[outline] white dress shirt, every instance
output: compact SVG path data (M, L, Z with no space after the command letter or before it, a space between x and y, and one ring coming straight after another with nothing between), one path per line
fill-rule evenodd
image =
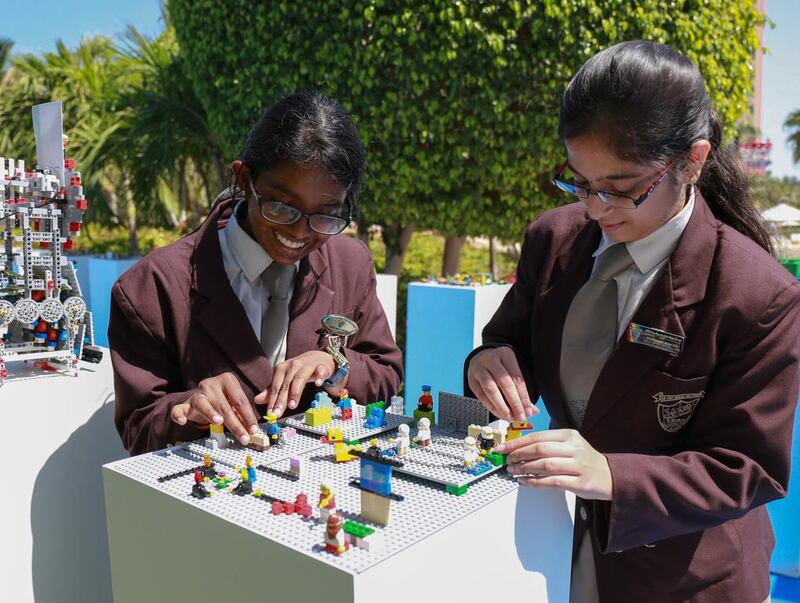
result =
M662 226L642 239L626 243L627 249L634 261L634 265L615 276L618 294L618 337L622 336L636 311L659 277L669 257L679 242L693 211L695 198L694 187L691 187L688 201L682 210ZM606 250L617 243L603 231L601 243L593 255L595 259ZM596 260L593 271L597 264Z
M225 227L218 232L224 268L234 293L241 303L256 336L260 341L262 318L269 305L269 299L261 275L273 261L260 244L253 239L241 226L236 218L240 208L238 204ZM284 361L286 356L286 336L283 337L278 356L278 362ZM292 294L290 289L289 300Z

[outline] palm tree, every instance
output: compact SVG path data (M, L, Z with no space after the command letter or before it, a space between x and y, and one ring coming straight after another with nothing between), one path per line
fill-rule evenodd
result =
M6 67L8 62L10 58L11 51L14 43L10 40L6 38L0 38L0 80L1 82L6 72Z
M792 149L793 159L794 163L800 163L800 109L798 109L789 114L784 123L784 128L791 131L788 138L788 143Z

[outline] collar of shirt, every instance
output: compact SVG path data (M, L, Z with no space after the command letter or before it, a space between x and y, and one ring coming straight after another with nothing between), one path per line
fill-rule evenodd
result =
M690 190L689 198L683 209L667 222L653 232L641 239L626 243L629 252L637 268L642 274L646 274L669 257L674 250L692 214L695 198L694 186ZM594 259L606 250L617 243L610 238L604 231L600 244L593 254Z
M252 285L256 283L264 271L273 261L260 244L251 237L241 226L237 218L239 207L238 203L224 229L224 237L227 248L238 269ZM228 274L230 280L234 275Z

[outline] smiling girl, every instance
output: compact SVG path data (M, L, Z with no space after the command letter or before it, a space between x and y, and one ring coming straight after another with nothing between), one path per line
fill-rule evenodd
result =
M295 94L273 104L251 129L241 158L232 164L235 186L222 193L201 228L175 243L152 252L121 277L113 287L109 336L115 379L116 406L115 421L127 449L135 453L161 448L174 441L201 438L203 424L224 424L244 446L259 423L255 403L275 415L304 410L320 386L333 396L345 387L359 402L386 400L397 391L401 377L401 357L376 294L376 280L372 257L364 244L341 234L352 220L365 160L354 124L341 106L318 94ZM329 315L343 316L358 331L338 350L322 330L322 317Z

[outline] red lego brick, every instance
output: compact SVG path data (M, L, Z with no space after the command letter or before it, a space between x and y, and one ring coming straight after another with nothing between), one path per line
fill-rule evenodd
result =
M88 209L88 202L85 198L81 198L76 200L76 209L84 211Z
M74 170L75 166L75 160L73 159L65 159L64 165L66 169L73 170Z
M67 240L64 244L63 246L64 250L72 250L73 248L73 241L71 240Z
M69 227L70 232L79 232L81 228L81 223L77 222L70 222Z

